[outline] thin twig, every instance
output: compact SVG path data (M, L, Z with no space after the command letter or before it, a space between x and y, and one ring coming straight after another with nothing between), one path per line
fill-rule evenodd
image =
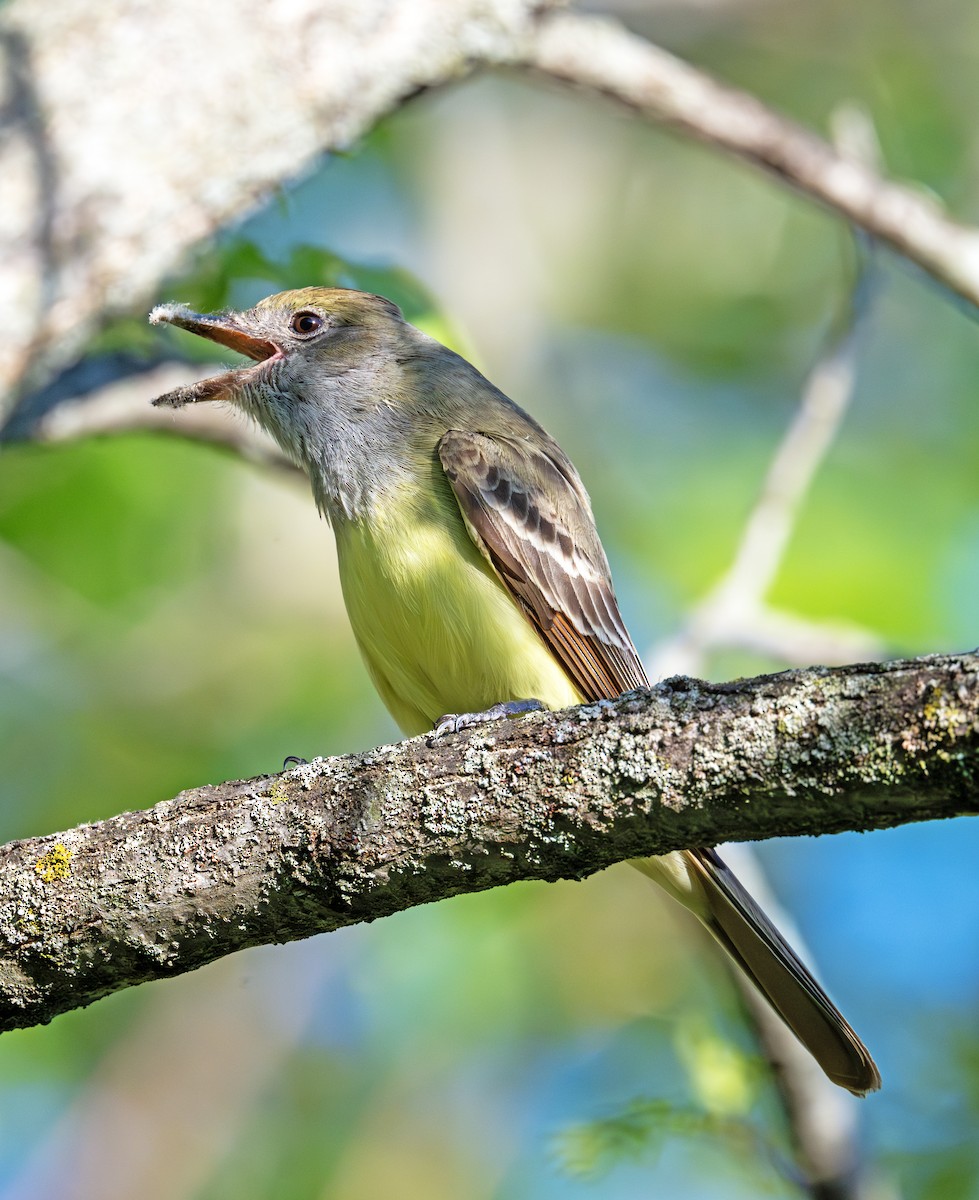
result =
M807 381L792 419L772 458L759 498L749 516L731 566L693 611L679 634L653 650L652 676L681 671L702 672L708 651L722 646L752 648L787 662L838 661L848 656L878 658L882 649L868 632L825 628L773 610L765 601L780 568L797 519L813 481L835 439L854 393L858 334L876 289L872 242L856 238L857 272L823 351ZM852 1102L831 1086L769 1008L738 973L732 973L767 1061L784 1111L802 1185L814 1200L857 1200L864 1192ZM834 114L834 132L841 154L878 170L879 154L873 125L861 110L846 106ZM737 860L738 872L803 955L806 948L792 921L771 894L757 858L750 847L727 847L724 852Z
M770 608L765 600L781 566L799 511L837 433L853 393L858 330L875 286L870 253L860 253L857 279L825 349L806 382L799 405L773 457L757 501L748 518L730 568L691 613L680 633L655 647L650 656L651 675L656 678L677 672L702 672L705 654L716 646L761 645L792 628L793 619ZM849 641L841 644L850 650L861 649L854 657L878 657L882 646L867 632L844 628L839 633ZM824 627L823 641L831 645L831 630ZM819 625L806 623L798 632L803 634ZM784 635L780 643L784 650L793 649Z

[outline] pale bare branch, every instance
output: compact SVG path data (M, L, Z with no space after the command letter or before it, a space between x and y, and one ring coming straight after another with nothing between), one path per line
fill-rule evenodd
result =
M643 117L749 161L842 216L911 261L973 305L979 304L979 230L947 218L937 201L920 189L886 180L872 168L771 109L749 93L728 86L608 19L555 12L540 23L528 63L550 77L611 97Z
M232 22L190 0L135 9L119 0L108 0L79 19L67 0L36 6L28 0L13 0L3 8L0 34L12 95L0 159L6 190L0 221L0 394L42 385L80 350L86 338L111 316L150 305L193 247L248 211L328 150L345 147L421 90L442 86L486 66L532 71L620 101L639 115L755 163L869 232L971 303L979 303L979 230L953 222L921 191L889 181L746 93L728 87L607 19L557 11L545 0L416 0L393 13L385 0L325 0L313 6L280 0L241 0Z

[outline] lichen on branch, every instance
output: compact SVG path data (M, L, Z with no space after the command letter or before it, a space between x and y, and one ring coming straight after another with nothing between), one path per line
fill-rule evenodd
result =
M0 848L0 1029L36 1025L126 986L190 970L243 947L301 938L450 896L526 879L580 878L630 857L725 841L874 828L974 812L979 794L979 655L975 653L836 668L813 668L715 685L679 677L640 692L559 713L542 713L448 737L432 748L422 738L314 763L277 775L192 789L149 809Z

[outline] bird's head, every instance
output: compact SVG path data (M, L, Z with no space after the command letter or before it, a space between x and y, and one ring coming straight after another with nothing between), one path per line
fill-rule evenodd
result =
M396 304L380 296L347 289L311 287L270 296L247 311L200 314L180 305L159 305L150 315L151 324L168 323L227 347L253 360L156 398L152 404L176 408L205 401L228 401L254 418L309 475L322 509L348 511L379 486L383 472L393 473L410 437L419 433L418 410L426 408L425 390L405 384L404 364L444 350L406 322Z
M300 399L309 389L310 382L350 372L387 351L395 352L408 327L396 305L381 296L338 288L310 287L269 296L248 311L199 314L182 305L166 304L155 307L149 317L151 324L169 323L231 349L255 361L255 365L234 368L159 397L152 403L176 408L191 403L215 400L232 401L252 411L268 392L290 392Z

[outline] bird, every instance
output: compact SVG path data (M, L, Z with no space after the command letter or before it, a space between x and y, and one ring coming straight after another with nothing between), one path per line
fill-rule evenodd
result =
M464 358L407 322L397 304L382 296L350 289L313 286L269 296L248 310L201 314L181 304L160 304L150 313L150 323L176 326L254 360L157 397L152 404L175 408L206 401L227 401L256 421L309 477L314 500L335 534L342 591L352 629L372 682L403 733L441 736L484 720L506 718L537 708L556 710L616 696L650 682L623 621L587 492L575 467L553 437ZM858 1096L877 1089L882 1081L871 1054L800 959L713 847L699 847L634 862L699 919L813 1056L830 1080Z

